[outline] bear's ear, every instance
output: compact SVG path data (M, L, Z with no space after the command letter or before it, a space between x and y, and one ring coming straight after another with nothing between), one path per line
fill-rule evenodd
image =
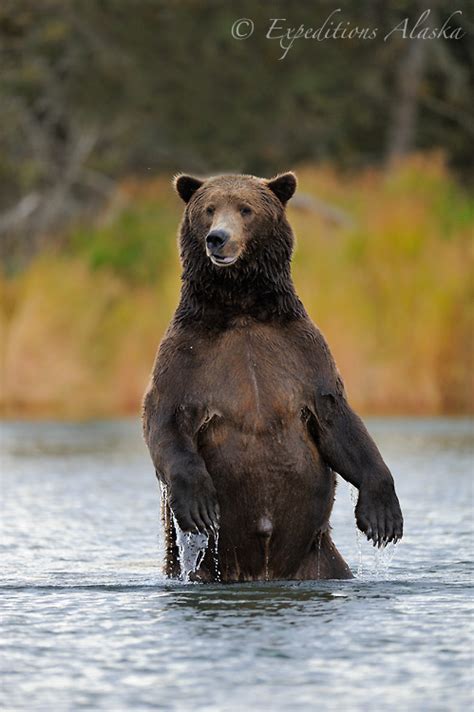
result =
M268 186L284 205L288 202L295 192L297 185L297 180L295 175L292 171L287 173L281 174L266 182Z
M188 203L196 191L203 185L203 181L197 178L188 175L180 174L174 178L174 185L175 189L184 202Z

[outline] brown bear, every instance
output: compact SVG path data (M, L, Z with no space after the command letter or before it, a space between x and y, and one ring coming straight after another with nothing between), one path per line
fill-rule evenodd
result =
M289 270L294 239L284 208L296 189L296 176L290 172L267 180L248 175L224 175L203 180L180 174L174 186L186 205L178 239L183 271L180 303L159 348L143 411L144 434L158 478L168 491L164 514L167 544L165 572L171 576L179 575L176 523L183 532L207 532L211 543L194 576L204 582L219 579L226 582L277 579L349 578L352 574L331 539L329 520L335 494L336 472L359 490L355 513L358 527L377 547L402 538L403 520L391 473L362 422L349 406L342 381L325 340L307 314L296 293ZM213 537L219 565L212 550Z

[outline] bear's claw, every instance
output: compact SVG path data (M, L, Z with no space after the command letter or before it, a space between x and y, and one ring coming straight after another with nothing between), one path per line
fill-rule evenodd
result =
M396 543L403 537L403 519L398 499L392 483L388 482L374 487L362 486L360 490L356 510L356 519L358 528L372 541L374 546L383 547L390 542Z

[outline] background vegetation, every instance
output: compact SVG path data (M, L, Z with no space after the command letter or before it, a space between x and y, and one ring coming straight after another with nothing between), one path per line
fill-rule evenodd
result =
M137 412L156 347L176 303L180 280L174 237L182 209L169 183L174 171L244 171L266 176L293 167L299 172L300 192L289 213L298 238L294 267L295 282L310 312L328 337L354 404L367 412L460 413L472 411L472 150L473 130L469 115L473 81L472 19L468 2L459 1L457 22L467 35L459 41L382 40L360 41L297 42L284 61L277 43L264 40L270 17L285 17L290 26L318 26L335 6L350 24L390 29L407 15L412 25L425 7L412 2L246 2L129 0L4 0L0 7L1 68L0 73L0 212L2 383L0 400L5 415L84 417ZM231 39L230 25L241 16L255 20L255 36L242 42ZM430 26L440 26L453 10L451 2L431 2Z

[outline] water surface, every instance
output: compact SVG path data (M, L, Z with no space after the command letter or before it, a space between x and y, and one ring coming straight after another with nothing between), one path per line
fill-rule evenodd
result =
M3 682L0 703L4 710L277 710L463 710L472 704L472 520L473 425L465 420L386 419L367 422L395 476L405 519L404 542L381 554L356 536L350 487L340 479L332 521L334 540L357 576L353 581L256 583L241 585L198 585L167 582L160 573L161 543L158 488L136 421L119 421L73 425L2 423L2 629L1 633Z

